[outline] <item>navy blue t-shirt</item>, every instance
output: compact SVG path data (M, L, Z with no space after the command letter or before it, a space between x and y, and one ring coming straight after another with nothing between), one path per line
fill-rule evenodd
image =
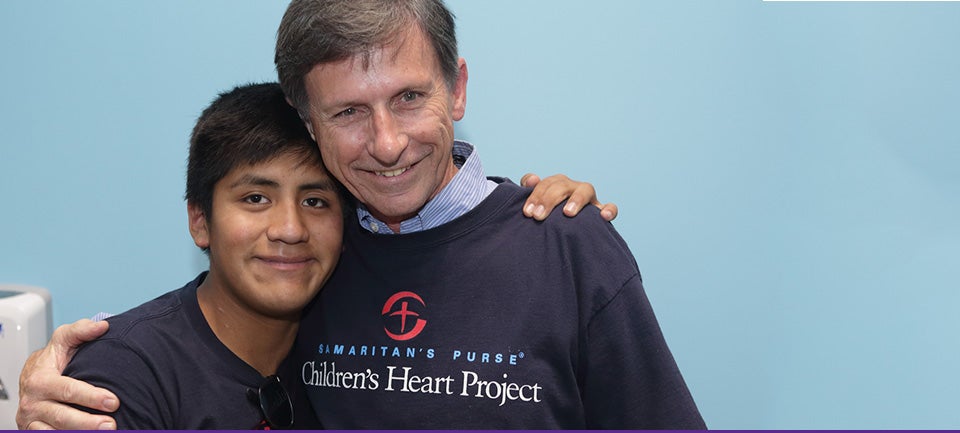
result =
M345 227L345 247L337 270L305 313L294 349L291 375L298 375L323 426L336 429L573 429L596 428L631 429L699 429L706 428L666 343L646 296L634 257L616 231L590 206L574 219L555 213L543 222L533 222L519 212L529 191L505 182L472 211L437 228L408 234L378 235L362 230L355 221Z
M235 355L219 341L204 318L197 301L196 289L206 276L206 271L181 289L175 290L121 314L109 318L110 328L104 336L81 347L65 370L65 374L114 392L120 400L120 409L111 415L115 418L119 429L244 429L259 428L262 418L259 408L248 396L248 390L257 390L264 378L258 371ZM297 388L286 385L295 396L301 385L294 384Z

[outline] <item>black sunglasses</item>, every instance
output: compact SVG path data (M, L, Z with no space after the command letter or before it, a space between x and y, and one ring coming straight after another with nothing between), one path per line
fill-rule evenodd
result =
M281 383L279 377L274 374L265 378L257 391L250 389L247 390L248 398L255 404L259 406L263 419L256 428L265 429L277 428L281 429L286 428L290 428L293 424L293 410L292 403L286 390Z

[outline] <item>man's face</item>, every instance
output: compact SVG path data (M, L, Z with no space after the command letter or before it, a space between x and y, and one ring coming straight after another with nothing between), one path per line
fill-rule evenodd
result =
M313 163L303 163L300 157L287 154L257 165L237 167L215 184L212 212L208 221L198 206L189 205L190 228L196 244L202 248L209 247L210 272L202 286L218 294L217 299L225 303L221 308L235 307L267 317L299 317L300 310L316 295L335 267L341 252L343 222L342 205L333 182L324 169Z
M304 77L310 105L310 128L319 145L328 169L377 218L391 225L396 225L415 214L452 179L457 169L452 163L453 123L464 116L467 73L465 62L460 58L460 76L452 89L445 82L432 47L416 25L393 43L372 51L367 63L362 55L316 66Z

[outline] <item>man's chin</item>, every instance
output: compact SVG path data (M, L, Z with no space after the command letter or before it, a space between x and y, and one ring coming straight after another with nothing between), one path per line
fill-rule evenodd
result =
M409 201L411 200L397 201L393 201L370 204L366 204L367 208L376 219L388 224L397 224L413 217L425 206L427 200L423 200Z

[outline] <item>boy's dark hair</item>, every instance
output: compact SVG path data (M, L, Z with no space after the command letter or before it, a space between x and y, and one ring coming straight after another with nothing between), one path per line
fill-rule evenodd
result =
M302 157L303 164L323 164L319 149L293 107L288 104L278 83L263 83L239 86L218 96L200 115L191 135L185 197L188 202L199 206L208 220L211 216L215 184L236 167L261 163L283 155L296 155ZM350 197L332 175L330 179L338 185L342 207L346 216Z

